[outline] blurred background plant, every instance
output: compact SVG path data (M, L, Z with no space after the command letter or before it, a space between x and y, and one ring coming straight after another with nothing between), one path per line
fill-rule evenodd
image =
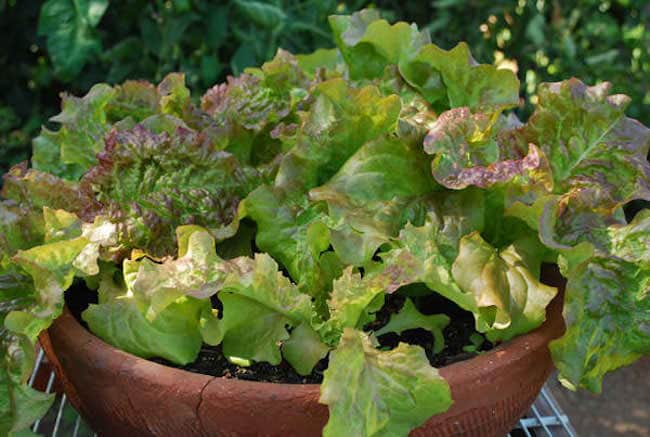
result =
M4 66L0 80L0 172L4 172L10 165L28 158L31 139L48 119L59 111L59 93L64 90L82 95L96 82L118 83L128 78L158 81L169 71L183 71L190 87L198 93L226 77L272 57L279 46L296 53L332 46L326 17L333 13L347 13L365 7L378 7L387 19L413 21L430 32L435 43L444 48L450 48L463 39L469 43L477 60L516 70L522 83L522 98L535 102L538 83L577 76L590 83L606 80L613 82L615 91L630 95L633 99L628 114L650 125L650 55L650 35L647 30L650 19L650 4L645 0L439 0L410 2L401 0L354 1L306 0L238 0L214 2L198 0L113 1L103 0L0 0L0 65ZM520 115L527 116L530 107L519 108Z

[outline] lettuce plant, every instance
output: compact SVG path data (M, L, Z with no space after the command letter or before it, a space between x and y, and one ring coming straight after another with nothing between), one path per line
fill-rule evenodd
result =
M423 315L408 297L403 308L375 333L367 328L390 294L415 283L428 294L438 293L474 315L475 329L496 344L538 328L557 290L538 281L542 262L557 262L568 282L563 303L567 332L549 345L563 385L600 392L604 374L650 353L650 215L643 211L626 224L621 206L634 199L650 200L649 129L624 115L628 97L609 94L609 83L589 87L577 79L542 85L534 114L524 124L510 111L519 104L519 83L513 72L475 63L464 43L446 52L429 42L428 35L405 23L389 24L370 10L329 19L338 48L297 56L281 50L273 60L207 91L198 105L192 102L182 74L171 74L158 85L131 81L119 86L95 85L84 98L64 96L57 132L44 129L34 141L33 165L18 164L5 175L0 208L0 295L1 301L0 434L21 431L48 408L52 399L27 387L36 337L62 313L65 292L77 279L98 292L98 301L81 314L92 332L109 343L141 357L161 357L179 365L194 361L203 343L218 345L231 360L279 364L285 359L299 374L309 374L320 360L329 357L319 399L331 409L324 435L403 435L452 405L450 390L419 345L401 344L389 350L378 348L377 336L420 327L433 333L436 354L443 348L447 314Z

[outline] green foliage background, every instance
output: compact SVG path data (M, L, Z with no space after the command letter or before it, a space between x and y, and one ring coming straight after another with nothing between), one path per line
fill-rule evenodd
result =
M0 0L0 65L4 66L0 80L0 172L29 157L30 139L59 108L59 93L64 90L82 95L96 82L118 83L128 78L158 81L169 71L184 71L190 87L198 93L248 66L256 65L272 57L278 46L299 53L332 46L326 17L333 13L348 13L366 6L380 8L387 19L414 21L431 32L433 42L444 48L451 48L459 41L468 41L477 61L495 63L517 69L522 84L521 97L534 99L538 83L576 76L589 83L607 80L613 83L615 91L630 95L634 99L627 113L650 125L650 55L650 35L647 30L650 19L650 3L643 0L494 0L440 0L410 2L401 0L340 2L328 0L207 1L195 0L118 1L98 0ZM525 116L528 108L522 107L519 111Z

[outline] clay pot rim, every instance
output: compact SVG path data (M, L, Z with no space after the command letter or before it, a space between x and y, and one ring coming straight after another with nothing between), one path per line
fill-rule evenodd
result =
M477 373L484 375L488 375L502 368L511 366L512 362L521 360L532 351L540 348L547 347L549 341L560 336L564 326L562 315L562 292L559 292L547 308L546 319L542 325L529 333L521 335L499 345L493 349L475 357L438 368L441 376L445 378L450 386L461 384L470 383ZM179 372L178 377L200 379L207 383L212 380L219 379L225 384L236 384L240 386L253 386L265 391L275 388L281 390L296 389L319 391L321 384L297 384L244 380L201 374L161 364L139 357L117 348L105 342L80 324L66 306L61 316L55 321L57 328L65 330L68 334L70 340L77 344L77 350L83 350L86 354L95 349L103 350L112 354L125 354L127 358L158 372Z

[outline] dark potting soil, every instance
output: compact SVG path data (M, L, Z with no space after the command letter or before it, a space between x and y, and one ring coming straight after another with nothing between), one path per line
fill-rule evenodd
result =
M423 347L432 366L439 368L453 363L471 358L494 347L487 339L473 352L464 352L464 348L471 343L470 336L475 333L473 314L463 310L452 302L436 294L412 297L415 306L422 314L447 314L450 318L450 323L443 331L445 346L441 352L433 354L434 343L432 334L422 328L404 331L401 335L390 333L377 337L381 348L390 349L397 346L400 341ZM320 383L328 363L327 357L320 361L310 375L305 376L299 375L285 360L276 366L265 363L255 363L247 367L239 366L228 361L222 352L221 346L204 345L194 362L184 366L179 366L161 358L154 358L149 361L201 374L246 380L277 383L301 384ZM70 311L83 326L88 328L81 318L81 313L92 303L97 303L97 293L88 289L82 281L77 281L65 295L65 301ZM378 330L388 322L392 314L398 313L407 298L399 292L386 297L384 306L377 312L375 321L365 326L364 330L369 331ZM218 299L213 299L213 306L220 306Z

